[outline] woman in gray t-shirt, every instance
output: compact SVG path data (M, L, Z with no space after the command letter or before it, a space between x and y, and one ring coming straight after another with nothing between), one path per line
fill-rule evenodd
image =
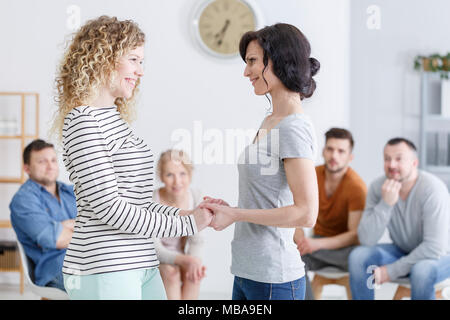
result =
M214 217L211 226L220 231L236 221L234 237L232 244L232 262L231 271L235 276L233 291L233 300L304 299L305 287L305 274L304 265L293 239L295 227L312 227L315 223L318 211L318 190L314 162L316 151L316 142L313 125L309 119L303 112L301 100L312 95L316 86L312 78L320 68L319 62L310 56L311 50L308 40L296 27L286 24L276 24L257 31L246 32L240 42L240 55L246 63L244 75L251 80L256 95L270 95L273 103L273 113L265 118L252 144L246 147L239 159L239 201L238 208L233 208L221 199L206 198L203 206L213 211Z

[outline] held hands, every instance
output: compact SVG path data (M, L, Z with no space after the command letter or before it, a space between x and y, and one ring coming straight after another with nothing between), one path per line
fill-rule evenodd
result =
M208 226L213 227L216 231L220 231L224 229L234 222L236 221L235 209L230 207L228 203L221 199L217 199L209 197L203 197L204 201L197 206L194 210L189 211L181 210L179 214L184 215L193 214L197 227L198 231L202 230Z
M209 226L213 228L217 231L220 231L226 228L237 220L236 212L235 208L230 207L228 203L221 199L216 199L208 197L204 197L204 201L199 205L202 209L203 208L207 209L212 212L213 216L212 220Z
M393 206L396 204L399 198L400 188L401 190L402 185L401 183L395 180L391 179L386 179L382 186L381 190L382 192L382 197L383 199L388 205Z
M212 220L213 216L211 211L205 208L201 208L201 204L195 208L191 213L194 217L197 226L197 230L200 231L210 225ZM180 215L181 215L185 214L184 213L183 211Z

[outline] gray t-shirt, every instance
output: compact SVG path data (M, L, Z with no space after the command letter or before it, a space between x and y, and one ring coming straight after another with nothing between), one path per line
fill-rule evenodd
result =
M292 114L282 119L267 135L262 135L257 142L247 146L240 157L238 166L239 176L239 196L238 207L246 209L269 209L293 205L293 197L288 185L283 160L287 158L305 158L315 161L317 147L314 129L309 117L303 114ZM255 281L269 283L282 283L299 279L305 275L304 265L293 239L295 228L283 228L267 226L244 222L237 222L235 225L234 238L232 242L232 258L231 273L237 276Z

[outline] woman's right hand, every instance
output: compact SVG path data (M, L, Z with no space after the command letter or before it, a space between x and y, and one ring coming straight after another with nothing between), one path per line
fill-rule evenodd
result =
M209 210L205 208L200 208L200 206L197 206L191 213L194 217L197 227L198 232L199 232L205 228L211 223L213 216L212 212Z

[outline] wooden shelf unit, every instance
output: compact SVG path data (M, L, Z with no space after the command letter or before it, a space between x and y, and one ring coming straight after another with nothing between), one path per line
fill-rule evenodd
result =
M0 272L19 272L20 276L20 293L23 294L24 290L24 273L22 264L20 258L18 248L13 252L5 251L0 257ZM0 228L12 228L11 222L8 220L0 220Z
M39 94L32 92L0 92L0 97L5 96L19 96L21 101L20 106L21 110L20 133L19 135L0 135L0 140L20 140L21 146L21 150L25 150L24 149L26 145L26 140L33 139L37 139L39 136ZM33 135L26 134L25 125L26 99L27 96L34 96L35 100L35 131ZM20 177L0 177L0 183L16 183L21 184L25 182L26 178L22 163L21 173ZM1 107L1 99L0 101L0 109Z
M2 107L1 102L1 96L19 96L20 98L21 117L20 126L20 134L6 135L4 134L0 135L0 140L20 140L21 147L21 151L23 151L26 145L26 140L37 139L39 136L39 94L32 92L0 92L0 108ZM23 294L24 290L24 278L23 269L18 250L13 254L9 253L8 256L0 256L0 259L5 259L0 265L0 272L20 272L20 293ZM34 96L35 100L35 131L33 135L26 134L25 118L26 108L26 96ZM23 184L26 180L26 178L22 163L21 168L21 173L19 177L0 177L0 183ZM6 220L0 220L0 228L12 228L10 221ZM22 162L20 153L18 161Z
M0 220L0 228L12 228L11 222L8 220Z

